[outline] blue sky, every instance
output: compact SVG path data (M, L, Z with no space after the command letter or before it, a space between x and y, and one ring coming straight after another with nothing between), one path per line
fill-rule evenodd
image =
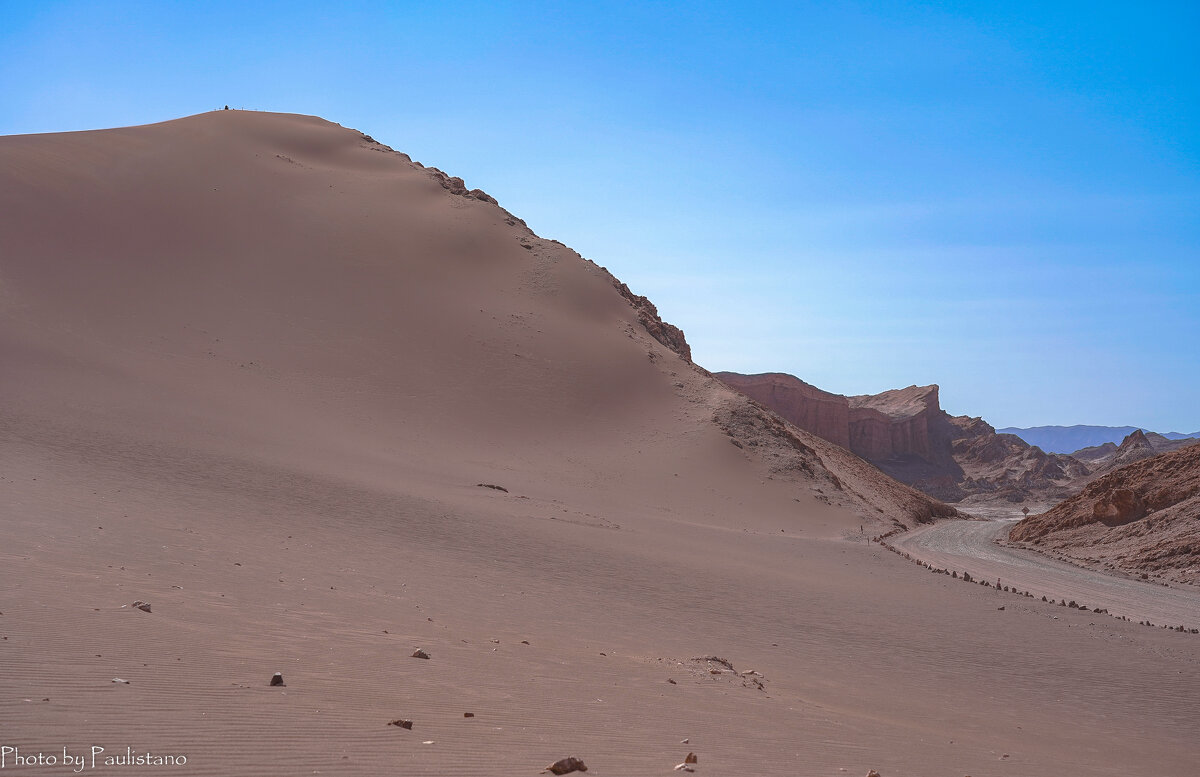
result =
M949 412L981 415L997 426L1090 423L1190 432L1200 423L1200 3L305 3L66 2L0 1L0 134L75 130L144 123L230 106L315 114L358 129L483 188L542 234L569 244L656 301L665 318L685 328L698 362L711 370L788 371L828 390L853 394L936 381Z

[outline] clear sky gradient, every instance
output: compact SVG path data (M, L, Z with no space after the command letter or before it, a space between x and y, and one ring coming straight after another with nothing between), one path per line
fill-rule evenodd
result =
M1199 3L825 3L341 3L29 2L0 0L0 134L77 130L155 122L224 106L315 114L351 126L490 193L542 235L561 240L614 272L686 331L697 362L712 370L788 371L827 390L852 394L937 382L948 411L982 416L997 426L1090 423L1187 432L1200 430L1200 11Z

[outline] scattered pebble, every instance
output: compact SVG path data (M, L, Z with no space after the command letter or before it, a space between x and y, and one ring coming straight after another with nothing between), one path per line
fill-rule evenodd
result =
M111 682L117 684L130 684L130 681L119 678L112 678Z
M275 672L270 681L269 685L273 687L276 686L285 686L281 672Z
M130 605L135 608L143 611L149 613L151 612L151 607L150 603L139 600L134 602Z
M471 712L464 712L463 715L464 718L471 718L475 717L475 714Z
M698 763L698 758L694 752L689 752L685 758L684 763L689 764Z
M429 659L432 657L427 652L422 649L417 648L411 657L422 659Z
M398 719L389 721L390 722L386 725L399 727L410 731L414 725L412 720L402 719Z

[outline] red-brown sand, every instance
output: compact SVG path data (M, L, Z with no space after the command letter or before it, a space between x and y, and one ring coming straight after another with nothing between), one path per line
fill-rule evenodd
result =
M765 428L774 422L653 338L606 273L559 244L536 237L493 203L450 193L434 176L354 132L312 117L222 111L149 127L0 139L0 728L0 746L42 755L147 753L187 757L186 767L109 767L109 774L268 775L284 774L534 775L553 760L576 754L596 776L667 774L692 750L698 774L853 775L1194 775L1200 758L1200 638L1078 616L1036 603L997 612L994 592L935 575L854 538L933 508L831 445ZM60 765L13 773L71 773Z

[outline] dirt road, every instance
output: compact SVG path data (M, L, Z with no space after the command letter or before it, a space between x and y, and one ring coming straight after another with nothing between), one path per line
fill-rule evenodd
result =
M1114 615L1123 615L1135 621L1148 620L1155 624L1182 625L1188 628L1200 628L1200 592L1099 573L1073 566L1033 552L996 545L995 539L1006 534L1015 521L948 521L915 530L892 538L891 542L896 548L924 561L993 582L999 579L1002 583L1041 597L1071 601L1093 608L1104 608Z

